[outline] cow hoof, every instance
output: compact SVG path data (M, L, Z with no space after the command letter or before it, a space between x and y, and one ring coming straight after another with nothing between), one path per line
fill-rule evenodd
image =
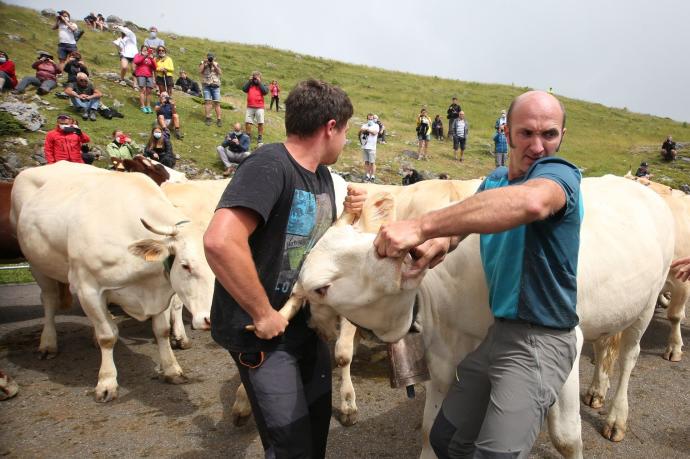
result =
M164 377L164 381L169 384L173 384L177 385L181 384L185 384L189 382L189 379L183 374L176 374L172 375L167 375Z
M97 385L95 393L95 398L97 402L104 403L112 401L118 397L118 390L117 386L113 387L105 387L101 388Z
M615 425L613 426L607 424L603 427L602 431L602 435L607 439L614 442L619 442L623 440L625 436L625 430L617 427Z
M39 349L38 354L38 358L41 360L49 360L54 359L57 355L57 349Z
M358 413L357 411L351 413L347 413L341 412L339 419L339 421L343 426L348 427L353 425L357 423Z
M18 384L9 376L5 375L0 378L0 401L9 399L15 396L18 392Z
M232 413L232 421L234 426L237 427L241 427L245 425L248 421L250 417L250 415L246 415L237 413Z
M598 409L602 407L603 407L604 403L603 402L603 397L593 394L586 394L584 397L584 404L594 409Z
M191 342L192 341L187 338L171 338L171 347L174 349L186 350L192 347Z
M682 350L675 348L671 346L668 346L664 353L663 358L672 362L677 362L681 361L682 354Z

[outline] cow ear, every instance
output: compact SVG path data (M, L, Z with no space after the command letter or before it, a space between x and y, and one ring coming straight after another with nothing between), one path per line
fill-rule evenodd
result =
M148 262L162 261L168 257L171 253L169 248L162 240L144 239L131 244L128 248L129 252L136 256L141 258Z
M358 225L360 230L364 232L374 233L378 231L381 226L385 224L396 220L395 198L389 192L379 192L374 194L366 200Z

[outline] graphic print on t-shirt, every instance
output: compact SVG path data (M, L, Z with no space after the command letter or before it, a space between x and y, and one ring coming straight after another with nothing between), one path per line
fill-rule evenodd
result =
M287 225L281 268L275 289L284 293L289 293L296 280L306 253L310 250L330 226L332 218L332 212L330 199L328 193L316 195L304 190L295 190Z

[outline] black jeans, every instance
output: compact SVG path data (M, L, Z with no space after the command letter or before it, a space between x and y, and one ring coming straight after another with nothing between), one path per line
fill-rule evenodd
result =
M280 110L279 103L279 96L272 96L269 110L272 110L273 108L274 101L275 101L276 107L276 111L278 111Z

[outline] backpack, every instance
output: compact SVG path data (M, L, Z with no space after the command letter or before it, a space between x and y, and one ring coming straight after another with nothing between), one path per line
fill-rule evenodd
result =
M428 124L424 123L420 123L416 130L418 135L423 137L427 135L428 134L429 126Z

